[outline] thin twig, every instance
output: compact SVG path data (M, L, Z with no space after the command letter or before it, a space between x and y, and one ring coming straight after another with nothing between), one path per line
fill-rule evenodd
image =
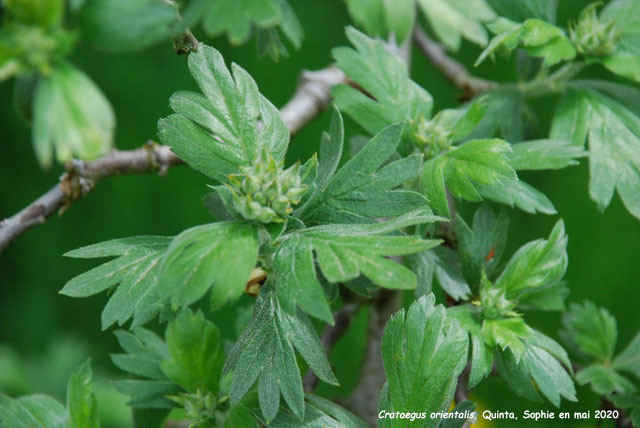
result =
M14 239L35 225L40 224L57 211L61 214L80 198L87 195L100 180L114 175L132 173L143 173L157 171L162 175L170 167L184 162L172 152L169 147L148 142L143 148L126 151L115 150L96 160L89 162L74 160L66 165L67 171L62 175L58 184L18 213L0 222L0 253ZM345 74L334 66L317 71L303 71L299 85L293 97L280 111L285 122L293 135L321 112L329 104L331 87L346 81Z
M469 99L478 94L492 90L498 87L500 83L476 77L470 74L462 64L450 57L442 46L430 38L424 30L420 27L416 26L413 32L413 40L423 53L442 74L456 86L464 91L463 99Z
M342 337L347 330L351 322L361 305L355 302L353 303L349 303L342 307L335 315L335 324L332 326L327 325L324 330L321 339L326 355L330 355L331 350L336 342ZM305 376L303 383L305 392L312 392L316 389L319 379L310 369Z

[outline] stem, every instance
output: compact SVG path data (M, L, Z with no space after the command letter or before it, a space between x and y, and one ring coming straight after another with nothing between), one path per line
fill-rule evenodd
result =
M439 44L430 38L427 34L421 27L417 26L414 30L413 35L413 40L423 53L442 74L456 86L464 91L463 99L470 99L479 94L485 92L495 89L499 86L498 82L493 81L480 78L471 75L463 65L454 59L447 55L446 50Z
M568 81L580 72L587 64L583 62L572 62L565 65L550 75L546 75L546 73L539 74L536 78L526 82L509 85L504 85L507 87L512 87L521 91L525 98L530 99L563 92L566 90Z

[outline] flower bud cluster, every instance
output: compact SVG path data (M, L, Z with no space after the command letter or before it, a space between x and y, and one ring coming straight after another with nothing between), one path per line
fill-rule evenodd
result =
M482 309L483 317L490 319L494 319L517 315L514 311L515 307L514 303L507 299L504 290L490 287L481 288L480 295L480 305Z
M443 116L438 115L430 120L422 116L412 123L411 131L414 142L419 150L422 151L427 159L437 156L438 154L451 148L453 131L441 120Z
M569 31L570 37L579 52L585 55L599 57L608 56L614 53L617 36L615 29L612 22L604 23L599 20L596 10L598 3L594 3L583 10L580 15L578 21L571 26Z
M302 179L300 175L300 164L296 163L286 170L282 168L282 162L278 162L269 154L265 152L252 166L242 166L240 174L232 174L229 178L231 183L230 188L232 192L234 209L245 219L263 223L282 222L286 216L293 211L292 207L300 202L302 197L307 192L307 186L302 184Z

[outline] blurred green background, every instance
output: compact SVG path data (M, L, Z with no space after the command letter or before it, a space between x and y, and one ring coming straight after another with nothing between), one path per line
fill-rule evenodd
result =
M100 313L108 297L104 294L79 301L57 294L68 279L96 265L95 261L63 258L62 254L71 249L112 238L144 234L173 235L193 225L205 223L210 218L200 199L207 193L207 178L185 167L175 167L164 178L153 174L109 178L61 217L55 217L18 238L0 256L0 388L12 395L46 391L63 400L68 373L89 356L98 378L98 398L105 427L125 427L130 425L126 399L112 389L106 379L120 376L107 355L119 351L112 332L100 330ZM546 236L559 215L565 220L569 238L569 267L566 278L571 289L569 301L591 300L611 311L618 319L618 351L628 343L640 327L640 284L640 222L627 213L617 196L604 213L600 213L587 194L588 168L586 163L557 172L523 174L523 178L548 195L558 209L558 216L530 215L512 209L509 245L505 258L526 241ZM138 53L113 54L96 51L80 44L71 60L95 80L113 104L117 117L116 146L121 149L133 149L156 137L156 121L169 113L168 98L176 90L196 88L188 72L185 58L176 56L169 42ZM208 39L196 29L196 37L220 50L228 62L237 62L255 78L262 92L277 106L281 106L293 95L300 69L320 69L331 62L330 48L347 44L343 29L350 22L341 0L299 0L292 3L305 28L304 47L275 63L269 58L258 59L253 42L241 47L230 46L225 38ZM0 84L0 219L12 215L54 185L63 170L59 165L45 172L37 164L31 147L30 130L13 110L11 81ZM343 387L339 390L321 386L318 392L331 397L348 394L355 383L363 345L367 313L361 311L348 334L337 345L331 358ZM436 109L457 106L459 93L414 49L411 76L434 95ZM473 396L484 409L519 411L551 407L524 402L515 396L499 378L482 382ZM295 137L287 158L289 162L306 158L316 151L321 133L329 124L326 112ZM499 58L494 65L489 60L473 72L494 80L509 80L515 77L515 63ZM555 337L560 324L559 313L532 313L527 315L530 324ZM551 97L534 101L540 127L534 137L547 136L555 99ZM563 402L561 410L598 409L600 399L585 388L578 388L579 404ZM594 422L494 422L487 426L595 426ZM210 316L230 339L234 336L232 308ZM559 23L572 18L588 1L560 1ZM481 49L466 42L458 56L467 65L472 64ZM583 74L594 78L609 74L594 66ZM353 122L346 119L347 135L361 132ZM470 214L475 206L462 211Z

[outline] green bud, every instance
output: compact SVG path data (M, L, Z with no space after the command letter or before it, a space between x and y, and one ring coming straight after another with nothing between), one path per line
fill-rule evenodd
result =
M580 14L577 22L570 26L569 35L577 50L584 55L598 57L608 56L614 53L616 44L618 37L612 22L604 23L599 20L596 9L601 3L593 3L583 9Z
M482 309L483 316L490 319L500 318L517 315L514 311L515 307L515 304L507 299L505 290L496 288L493 285L487 278L485 273L483 271L480 286L480 305Z
M452 144L452 131L443 122L444 115L436 115L433 119L428 120L421 115L416 121L412 121L411 126L411 133L413 141L419 150L424 153L427 159L437 156L440 153L449 149Z
M246 219L265 223L282 222L293 210L292 206L298 204L303 196L307 191L307 186L302 184L302 180L300 176L300 164L296 163L285 171L282 167L282 162L277 162L268 152L263 151L260 157L250 166L241 167L241 173L231 175L229 179L230 183L229 187L232 191L234 207L239 214Z

